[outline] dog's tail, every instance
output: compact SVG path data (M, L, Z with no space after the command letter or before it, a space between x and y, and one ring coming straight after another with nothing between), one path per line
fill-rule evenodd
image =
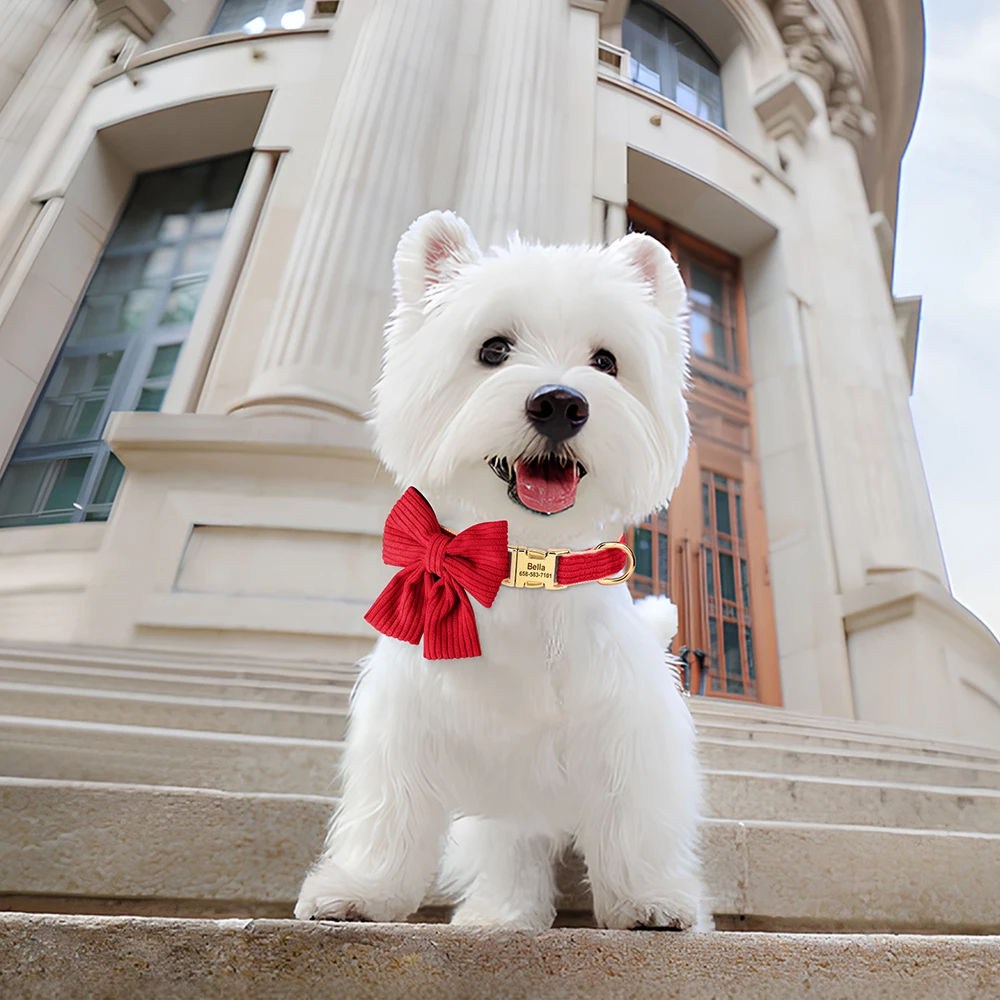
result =
M665 596L649 596L635 602L635 607L640 616L653 632L662 648L667 649L678 631L678 612L676 607L670 599Z

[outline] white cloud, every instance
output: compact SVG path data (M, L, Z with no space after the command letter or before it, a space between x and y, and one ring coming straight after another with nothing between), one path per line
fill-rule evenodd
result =
M916 130L904 163L898 232L896 294L923 294L924 308L913 411L953 589L956 595L1000 635L1000 376L1000 142L1000 14L996 10L973 17L969 7L957 14L955 0L927 0L928 46L925 86Z

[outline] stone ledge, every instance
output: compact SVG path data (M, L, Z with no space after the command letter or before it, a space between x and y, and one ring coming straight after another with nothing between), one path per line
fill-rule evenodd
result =
M8 1000L35 1000L75 996L153 1000L348 998L355 1000L446 998L505 1000L548 997L614 1000L644 996L691 999L785 1000L878 997L882 1000L993 997L1000 951L999 938L733 934L668 934L570 929L534 934L501 930L474 930L428 925L344 925L259 921L44 916L0 914L0 993Z
M202 790L135 788L110 785L5 780L0 783L0 815L4 816L4 837L0 847L0 896L37 897L30 909L43 909L45 897L122 900L118 913L130 913L129 901L161 902L165 908L137 912L174 914L177 900L204 900L205 910L189 907L182 912L199 915L223 912L247 916L261 913L258 904L284 904L289 915L303 874L320 847L331 802L314 797L225 795ZM768 821L706 820L704 831L705 880L712 909L729 926L763 929L966 932L1000 932L1000 904L994 888L1000 883L1000 835ZM587 911L590 903L570 874L563 883L562 910Z

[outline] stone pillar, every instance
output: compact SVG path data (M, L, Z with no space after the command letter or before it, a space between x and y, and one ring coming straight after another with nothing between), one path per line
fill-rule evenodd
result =
M571 8L567 0L505 0L492 4L486 34L465 169L459 183L456 207L483 246L504 242L511 231L547 242L558 242L564 238L566 166L570 25ZM597 17L594 13L593 58L596 62ZM589 190L585 210L589 212Z
M242 414L289 413L317 417L360 417L368 410L381 352L381 331L391 307L391 261L398 237L417 216L432 208L454 208L465 217L481 244L504 240L511 230L546 241L585 240L589 238L593 163L593 97L585 94L585 82L596 92L597 3L582 8L561 0L371 0L333 115L307 210L297 232L273 318L247 395L229 408Z
M69 4L68 0L6 0L0 7L0 109L4 105L19 83L47 38L50 31Z
M379 367L382 328L391 305L391 261L398 237L415 217L432 207L429 200L439 144L447 142L455 122L444 113L455 81L455 44L461 19L455 0L373 0L355 11L364 18L333 113L308 204L297 230L269 330L265 336L248 394L229 408L242 414L290 413L315 417L345 416L359 419L370 406L370 391ZM347 5L339 31L347 28L352 5Z

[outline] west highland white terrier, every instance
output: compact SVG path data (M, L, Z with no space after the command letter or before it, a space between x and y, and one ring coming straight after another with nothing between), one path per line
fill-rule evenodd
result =
M700 789L693 722L664 649L676 627L676 610L663 598L633 604L626 585L600 586L623 576L630 554L617 547L623 527L666 505L679 480L687 453L685 290L677 266L663 246L647 235L631 234L606 247L528 245L514 238L507 248L481 254L466 224L452 213L432 212L418 219L401 239L395 258L395 310L386 330L384 363L373 412L378 454L406 493L386 523L385 562L402 568L367 617L382 632L356 683L342 763L341 797L322 855L304 880L295 914L304 919L399 921L416 911L438 872L460 900L452 922L543 929L555 916L553 860L569 844L585 857L597 922L609 928L690 928L699 918L700 883L697 853Z

